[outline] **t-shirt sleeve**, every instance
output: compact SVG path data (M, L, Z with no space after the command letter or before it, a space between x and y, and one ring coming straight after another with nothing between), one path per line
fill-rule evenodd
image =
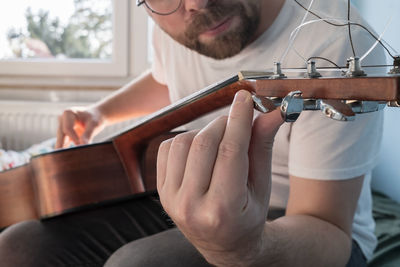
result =
M163 42L165 46L165 43L162 39L164 34L160 28L156 25L153 28L152 41L153 57L153 61L151 70L153 77L157 82L162 84L166 84L165 73L165 65L162 48L163 50Z
M339 122L328 118L320 112L303 112L299 118L292 126L290 134L289 157L288 162L289 174L299 177L322 180L338 180L354 178L368 173L373 169L377 162L378 154L382 136L383 122L383 112L377 112L366 114L357 114L355 121L349 122ZM323 55L334 60L343 62L345 58L350 56L348 39L344 37L339 38L328 47L324 51ZM373 38L367 34L361 31L354 31L353 36L354 42L356 46L357 55L361 55L371 47L374 42ZM364 65L385 63L385 56L381 48L377 47L363 62Z

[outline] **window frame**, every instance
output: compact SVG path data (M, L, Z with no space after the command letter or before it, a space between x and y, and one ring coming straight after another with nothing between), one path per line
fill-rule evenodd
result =
M75 59L70 59L61 61L48 59L12 59L0 61L0 84L14 84L13 80L17 75L20 79L15 83L36 84L51 84L59 82L63 84L74 85L81 84L85 85L96 84L93 78L98 79L97 83L103 80L109 80L108 84L118 85L123 83L131 77L136 77L148 67L147 54L142 52L147 50L147 16L142 8L137 8L128 0L113 0L113 54L111 60L107 61L101 60Z

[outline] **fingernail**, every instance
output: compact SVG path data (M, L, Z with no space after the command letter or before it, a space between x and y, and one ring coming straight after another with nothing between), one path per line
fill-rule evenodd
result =
M237 92L235 96L235 102L245 102L249 95L250 94L246 91L242 90L238 92Z

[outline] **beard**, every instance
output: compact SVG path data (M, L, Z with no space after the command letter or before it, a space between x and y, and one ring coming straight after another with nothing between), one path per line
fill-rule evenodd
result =
M209 1L209 5L204 10L194 14L190 23L184 33L174 38L177 41L188 48L196 51L202 55L216 59L223 59L231 57L237 54L252 41L259 25L260 19L260 8L256 1L245 1L246 5L241 2L235 0L233 4L230 0L228 1ZM240 22L236 27L216 37L211 41L206 43L201 42L199 38L200 34L208 30L224 19L238 17Z

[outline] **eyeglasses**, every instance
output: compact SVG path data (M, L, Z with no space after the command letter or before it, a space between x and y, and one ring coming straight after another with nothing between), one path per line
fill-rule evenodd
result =
M182 3L182 0L137 0L136 4L139 6L145 4L146 7L152 12L159 15L169 15L177 11L180 7Z

